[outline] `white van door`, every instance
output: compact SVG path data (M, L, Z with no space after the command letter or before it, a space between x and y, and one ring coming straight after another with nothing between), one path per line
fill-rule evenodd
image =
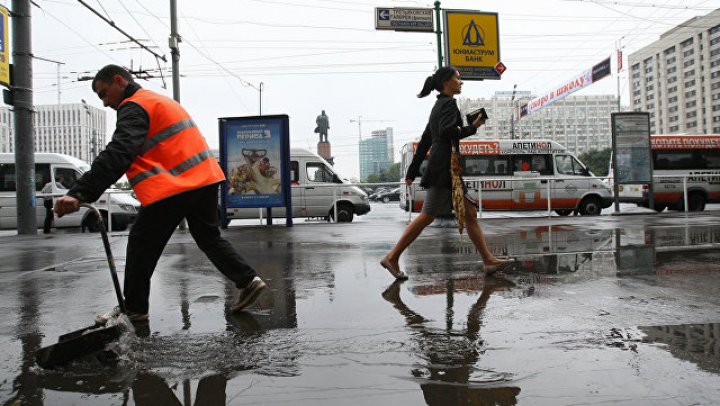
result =
M566 154L559 154L555 156L555 164L558 177L566 179L558 179L553 182L553 199L555 208L562 208L573 209L577 207L583 194L589 189L589 181L585 174L585 168L572 155Z
M304 199L307 216L312 217L327 217L333 204L333 188L326 186L335 184L341 186L335 182L337 178L334 174L324 163L317 161L307 161L305 164L305 174L307 178L306 186L304 192ZM338 187L336 192L338 197L342 195L342 188Z
M549 159L550 155L513 155L511 159L514 180L512 182L512 210L538 210L547 209L548 187L548 180L540 180L539 177L546 176L551 173Z

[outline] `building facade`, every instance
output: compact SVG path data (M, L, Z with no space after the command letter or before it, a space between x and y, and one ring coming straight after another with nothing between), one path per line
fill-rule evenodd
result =
M666 32L655 42L629 55L628 59L630 68L629 86L631 93L631 108L636 111L645 111L650 112L651 134L675 134L682 133L697 134L720 133L720 8L702 17L696 17Z
M80 103L68 104L40 105L35 106L34 123L35 132L34 137L35 152L48 152L66 154L90 163L94 158L105 146L107 142L106 125L106 112L101 109ZM14 123L12 109L3 106L0 110L0 152L14 152ZM7 132L7 138L3 135Z
M472 138L493 139L547 139L558 142L576 155L592 150L611 148L611 112L618 112L618 96L607 95L569 96L532 113L519 120L513 112L513 106L517 107L535 97L528 92L515 92L521 97L512 98L508 92L497 92L491 99L458 99L458 105L463 115L477 108L484 107L488 113L489 119Z
M393 136L393 129L389 127L383 130L372 131L370 138L360 140L359 147L360 177L361 181L367 181L369 175L388 170L394 161Z

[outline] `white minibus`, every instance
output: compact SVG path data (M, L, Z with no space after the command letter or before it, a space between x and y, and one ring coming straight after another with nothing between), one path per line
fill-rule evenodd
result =
M52 179L61 179L62 189L52 182L52 193L56 198L66 192L83 173L91 168L87 163L69 155L54 153L35 153L35 190L38 195L36 199L36 219L38 227L42 228L45 217L45 209L42 203L43 197L41 192L44 186ZM15 153L0 153L0 229L13 229L17 227L17 210ZM118 190L110 189L103 194L95 203L107 226L108 202L110 202L110 211L112 215L112 230L124 230L134 221L141 206L139 202L127 193L122 193ZM81 208L79 212L54 219L54 227L78 227L87 228L91 231L98 231L95 216L92 212L85 208Z
M463 178L472 194L478 182L481 189L482 210L548 210L548 190L549 188L551 208L558 214L565 216L574 212L584 215L599 215L603 209L612 205L612 196L610 188L598 179L573 155L558 143L548 140L472 140L460 142L461 164L463 168ZM411 142L402 147L402 175L406 173L419 142ZM425 192L418 184L415 188L412 210L416 212L420 211L424 200ZM404 186L401 190L400 207L407 211L409 200ZM421 176L424 171L427 160L420 167Z
M348 181L338 174L328 162L318 155L305 149L291 148L290 171L292 210L293 217L313 217L333 219L337 204L338 222L352 222L355 215L364 215L370 211L370 206L367 194L356 186L344 186ZM261 211L263 217L267 217L267 210L255 208L227 208L227 220L258 218ZM252 191L246 192L243 187L234 184L236 175L242 172L242 168L228 168L228 188L232 194L235 189L240 193L255 193ZM285 217L285 207L273 207L272 212L272 217Z
M652 160L654 181L654 210L661 211L667 208L674 210L684 210L683 176L687 176L686 185L687 189L688 211L703 211L707 203L720 203L720 135L712 134L710 135L651 135ZM619 185L619 202L636 203L640 206L649 207L648 185ZM668 177L668 175L676 175L679 177Z

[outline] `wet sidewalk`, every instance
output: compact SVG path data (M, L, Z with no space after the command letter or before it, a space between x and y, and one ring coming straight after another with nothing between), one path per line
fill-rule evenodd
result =
M281 225L232 227L223 232L268 282L269 288L248 311L233 315L227 310L237 294L196 247L188 232L177 231L164 253L152 281L150 322L121 340L122 359L114 367L87 360L53 372L37 367L33 355L38 348L57 342L58 335L86 326L97 313L113 307L115 299L99 235L58 232L48 237L0 236L0 293L3 357L0 396L4 404L181 405L382 405L566 405L589 404L649 405L713 405L720 394L720 218L716 212L629 216L483 219L482 225L494 253L518 258L516 264L497 278L483 278L481 260L466 237L461 240L453 227L429 227L400 260L410 279L398 283L377 263L403 231L408 216L375 205L372 212L350 224L299 222L290 230ZM122 281L126 233L112 233L112 247Z

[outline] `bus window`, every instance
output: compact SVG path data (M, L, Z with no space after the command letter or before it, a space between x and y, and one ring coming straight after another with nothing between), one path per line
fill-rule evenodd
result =
M531 170L531 158L528 156L518 156L520 155L513 157L514 172L516 172L521 171L526 172Z
M539 173L542 175L551 175L553 174L550 162L550 155L538 155L532 157L531 162L531 170Z
M720 169L720 150L709 150L705 156L705 159L707 168L705 169Z
M656 151L654 158L654 169L659 170L670 170L695 169L705 169L699 167L700 163L696 160L693 159L693 152L686 150L677 150L673 151Z
M488 174L490 168L495 169L490 164L490 157L465 157L464 161L465 165L464 168L463 173L469 176L477 176L481 175Z
M464 167L463 174L470 176L485 176L506 175L506 169L508 166L507 158L492 156L471 156L469 157L464 157Z

